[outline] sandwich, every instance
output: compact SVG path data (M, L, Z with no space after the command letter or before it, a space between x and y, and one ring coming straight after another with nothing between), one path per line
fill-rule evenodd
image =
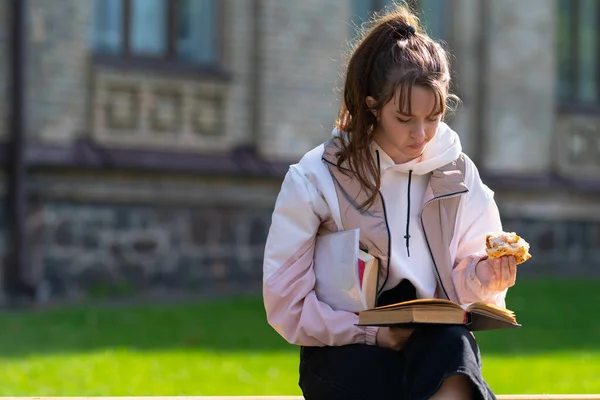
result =
M488 258L492 260L504 256L515 256L517 264L523 263L532 257L529 251L530 245L522 238L513 232L502 232L497 234L491 233L487 234L486 239L486 250Z

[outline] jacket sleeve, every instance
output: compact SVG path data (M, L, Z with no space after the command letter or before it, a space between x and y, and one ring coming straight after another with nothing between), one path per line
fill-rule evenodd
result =
M505 301L506 291L492 291L484 288L475 273L475 267L479 261L486 258L485 243L487 232L499 232L503 229L497 205L494 199L494 193L482 182L476 167L474 163L467 159L465 178L469 191L461 205L457 219L455 235L458 239L455 261L455 265L452 276L458 298L462 304L480 301L490 302L505 308Z
M334 310L326 304L318 300L314 291L315 279L313 268L313 260L315 237L321 223L330 213L328 205L312 184L296 167L292 166L286 175L276 202L266 243L263 268L263 298L268 322L284 339L293 344L308 346L334 346L358 343L375 344L377 327L357 327L358 316L350 312Z

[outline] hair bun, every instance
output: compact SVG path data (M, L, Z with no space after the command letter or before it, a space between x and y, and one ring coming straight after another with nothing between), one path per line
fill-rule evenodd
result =
M415 35L416 34L416 30L415 29L412 25L408 24L400 24L396 26L395 26L393 30L394 36L396 39L401 40L409 39Z

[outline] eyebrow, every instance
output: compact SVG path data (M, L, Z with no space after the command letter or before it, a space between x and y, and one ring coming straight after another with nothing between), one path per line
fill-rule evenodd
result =
M397 114L408 117L413 117L416 115L412 114L407 114L400 110L396 110ZM429 117L436 117L442 114L443 113L436 110L434 111L427 116Z

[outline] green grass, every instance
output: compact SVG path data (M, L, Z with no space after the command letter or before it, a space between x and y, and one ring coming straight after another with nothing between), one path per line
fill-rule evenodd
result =
M286 343L266 324L260 296L233 300L186 304L68 308L50 311L0 313L0 396L191 395L249 394L300 394L297 384L297 348ZM599 282L535 282L523 281L510 291L508 306L516 312L524 328L512 331L482 332L476 334L482 350L485 376L496 393L585 393L600 392L600 322L597 305L600 301Z

